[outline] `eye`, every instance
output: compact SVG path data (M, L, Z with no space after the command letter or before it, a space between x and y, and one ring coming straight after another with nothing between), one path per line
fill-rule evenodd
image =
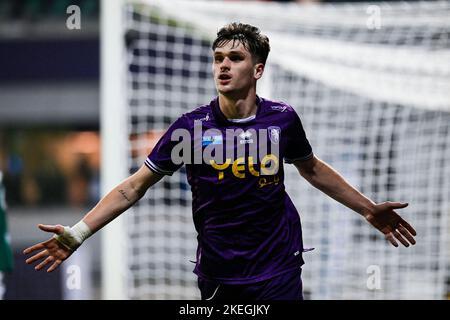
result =
M214 59L215 62L219 62L223 61L223 57L221 56L215 56Z

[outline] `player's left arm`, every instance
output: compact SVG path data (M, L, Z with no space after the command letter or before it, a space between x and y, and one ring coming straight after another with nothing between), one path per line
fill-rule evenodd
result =
M387 240L396 247L398 246L396 239L402 243L407 248L410 243L414 245L416 242L414 238L416 232L413 227L398 215L394 210L404 208L408 205L407 203L389 202L385 202L377 204L364 195L352 186L334 169L328 164L315 156L308 160L293 162L301 175L310 183L315 187L334 199L363 216L368 222L384 234Z

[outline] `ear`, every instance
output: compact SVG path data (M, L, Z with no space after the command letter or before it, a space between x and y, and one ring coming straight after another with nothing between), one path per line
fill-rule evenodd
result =
M261 78L263 74L265 65L262 63L257 63L259 64L255 64L254 69L254 78L257 80Z

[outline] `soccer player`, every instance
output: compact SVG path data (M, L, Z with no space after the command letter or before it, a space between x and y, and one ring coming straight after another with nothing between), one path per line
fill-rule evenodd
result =
M25 261L31 263L43 259L36 267L37 271L49 265L48 272L53 271L79 247L83 241L126 210L140 199L148 189L166 175L171 175L182 166L186 164L187 178L192 190L193 219L198 236L197 260L195 270L202 299L298 300L303 298L301 275L303 244L299 214L285 191L283 161L295 165L301 176L317 188L359 214L383 234L390 243L397 247L399 242L407 247L415 242L416 231L394 211L406 207L407 203L387 202L376 204L346 182L342 176L314 154L299 117L290 105L269 100L256 95L256 83L262 76L270 48L269 39L253 26L234 22L220 29L213 44L213 74L218 94L211 102L179 117L161 138L140 169L112 190L79 222L72 227L57 225L38 225L41 230L55 233L53 238L26 249L25 254L42 250Z

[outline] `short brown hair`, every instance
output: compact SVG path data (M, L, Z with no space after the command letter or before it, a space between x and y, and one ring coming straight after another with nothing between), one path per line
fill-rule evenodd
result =
M238 41L249 51L256 62L265 64L270 50L269 40L267 36L260 33L258 28L251 25L233 22L223 27L218 31L217 36L212 45L213 52L217 47L221 47L230 41L233 41L233 48L235 41Z

